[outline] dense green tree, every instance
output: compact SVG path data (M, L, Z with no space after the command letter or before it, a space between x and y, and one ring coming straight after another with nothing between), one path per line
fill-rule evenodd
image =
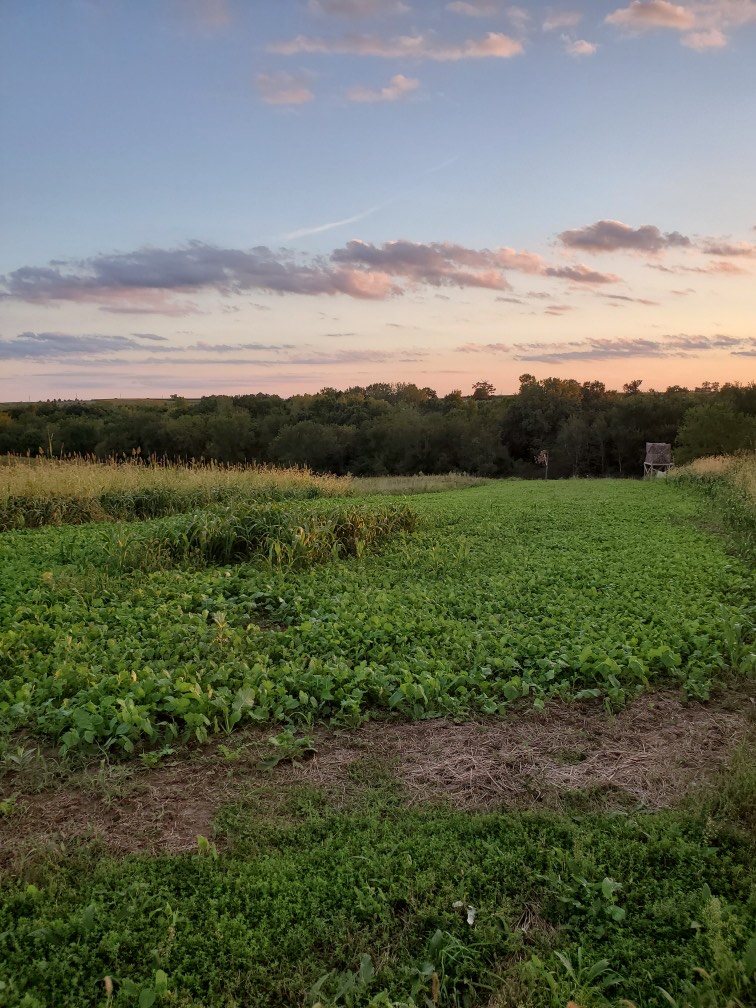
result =
M476 400L481 400L490 398L494 394L496 390L494 385L487 381L482 380L475 383L473 386L472 398Z
M333 472L339 474L347 472L350 453L355 433L355 428L331 424L323 424L308 419L282 428L272 443L270 451L272 460L283 465L308 466L317 472Z
M169 454L174 457L180 457L186 460L209 457L208 446L208 416L187 414L171 416L164 422L169 446Z
M439 399L434 390L411 383L380 383L341 391L330 386L317 393L284 398L261 393L238 396L207 396L195 401L176 396L164 401L58 401L10 405L0 408L0 453L91 454L120 457L213 458L226 463L257 461L309 465L317 469L360 474L466 471L497 477L513 473L540 478L544 470L533 461L542 450L550 453L549 477L604 475L641 476L647 440L675 443L677 461L752 446L756 441L756 385L703 383L694 391L672 384L665 392L641 391L641 380L628 383L623 392L608 391L603 383L522 375L516 396L464 395L457 389Z
M730 454L740 450L756 448L756 417L734 411L727 402L715 399L710 402L701 403L693 407L686 413L678 434L675 450L676 462L683 464L701 456L725 454Z

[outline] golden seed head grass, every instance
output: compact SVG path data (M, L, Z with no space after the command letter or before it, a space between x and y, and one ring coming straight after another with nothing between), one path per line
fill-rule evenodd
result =
M697 459L676 471L676 475L684 476L689 475L704 477L720 477L728 480L746 491L752 500L756 503L756 452L744 452L734 455L709 456Z
M174 463L110 460L102 462L86 457L55 459L40 457L6 456L0 459L0 501L9 497L60 497L85 499L98 497L104 493L125 493L159 489L188 492L221 488L246 493L259 493L267 490L296 492L316 491L318 496L347 496L352 494L352 479L348 476L318 475L306 468L286 468L263 465L238 465L226 466L211 462Z

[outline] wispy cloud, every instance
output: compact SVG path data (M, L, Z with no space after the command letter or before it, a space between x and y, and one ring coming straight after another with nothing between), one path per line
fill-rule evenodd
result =
M573 281L578 283L595 284L603 284L620 282L621 278L615 274L598 272L582 265L563 267L548 267L543 270L544 275Z
M737 355L750 355L756 352L756 338L740 338L719 334L712 336L679 334L653 339L638 338L626 339L592 339L558 342L512 343L467 343L457 348L458 352L503 355L520 362L558 364L580 361L599 361L635 358L639 359L660 358L699 357L706 354L726 352Z
M720 261L715 261L703 267L682 267L682 272L693 272L720 275L750 275L748 270L737 264L724 260Z
M98 309L106 314L125 315L158 315L166 317L184 317L203 313L195 303L182 301L176 301L169 295L164 292L136 291L113 291L108 296L111 303L99 304ZM101 301L100 295L94 294L88 298L62 298L57 300ZM126 303L113 303L120 300Z
M312 75L306 73L292 74L284 72L261 73L256 76L256 86L258 94L264 103L272 105L298 105L310 102L315 98L310 86Z
M251 342L232 344L224 344L210 343L200 340L186 348L187 351L200 351L212 353L225 353L232 352L237 353L241 350L245 350L259 352L277 352L295 349L296 345L290 343L274 344L255 342Z
M548 13L542 24L543 30L547 32L565 28L569 28L576 27L581 21L583 16L581 12L567 10Z
M289 364L327 365L332 366L342 364L367 363L380 363L394 361L413 362L429 356L429 351L422 349L413 349L406 348L395 350L346 350L333 353L325 352L315 352L305 355L294 355L287 359Z
M728 44L728 37L720 30L715 28L711 28L703 31L691 32L684 35L682 39L682 44L688 48L700 51L723 48Z
M297 238L315 234L322 233L355 223L365 219L385 207L396 201L396 197L371 207L352 216L323 224L294 230L283 235L286 240L296 239Z
M730 257L756 257L756 243L744 241L738 242L733 242L710 240L702 243L701 247L703 252L710 255Z
M26 331L11 339L0 339L0 360L53 360L73 356L87 357L109 355L120 352L137 350L163 351L163 347L155 347L145 346L144 342L163 342L167 338L150 334L134 334L135 338L120 336L97 334L72 334L57 332L32 332Z
M739 265L725 260L713 261L704 266L677 265L672 267L654 263L648 263L646 267L662 272L672 274L693 273L726 276L737 276L750 275L748 271Z
M319 225L296 229L286 233L282 236L286 241L309 235L321 233L358 222L372 215L382 209L395 203L413 191L414 186L419 180L444 169L459 160L459 155L454 155L428 168L415 177L408 189L397 194L356 214Z
M400 0L309 0L308 7L311 13L319 15L335 16L349 18L366 18L405 14L409 12L411 8Z
M130 367L147 366L151 367L168 366L181 367L219 365L240 366L254 365L265 368L298 365L327 366L398 361L419 361L429 356L429 351L423 348L375 349L348 349L333 351L323 351L290 343L243 342L237 343L213 343L200 340L187 346L171 345L165 336L158 339L162 345L150 346L151 339L99 334L75 334L55 332L24 332L11 339L0 339L0 360L21 360L43 362L66 361L84 367L112 365L121 367L127 359ZM353 336L354 333L334 333L327 336Z
M405 98L419 87L419 80L401 74L397 74L392 77L387 85L378 90L361 87L354 87L348 92L347 96L350 101L360 103L395 102Z
M446 9L454 13L465 16L478 17L486 17L495 15L501 12L503 4L500 0L455 0L446 4Z
M271 358L237 356L243 347L225 346L220 345L215 348L217 356L186 356L174 351L169 355L162 357L151 357L148 363L152 366L165 366L182 367L197 366L253 366L263 368L278 368L292 366L325 366L332 367L365 363L414 362L423 360L429 356L429 351L422 349L375 350L346 350L334 352L318 351L278 354Z
M372 35L351 35L325 38L300 35L290 40L274 43L268 46L268 51L282 55L313 54L361 55L392 59L409 59L453 62L468 59L495 58L510 58L523 52L522 42L498 32L489 32L483 38L466 40L461 43L442 43L428 35L421 34L401 36L391 39L385 39Z
M637 303L646 306L658 306L660 302L642 298L637 298L625 295L613 294L606 294L602 293L602 297L615 302ZM690 293L677 291L671 293Z
M446 9L453 13L463 16L476 18L505 17L509 20L515 30L521 35L526 33L530 19L530 13L521 7L511 5L507 0L453 0L446 4Z
M690 246L691 240L678 232L663 233L654 225L646 225L636 228L615 220L601 220L582 228L564 231L557 237L565 246L593 253L627 251L657 253L671 247Z
M231 20L231 14L226 0L179 0L182 6L194 19L196 24L203 28L216 30L227 26Z
M500 342L483 344L479 343L469 342L456 348L456 351L462 353L475 353L510 354L512 350L512 345Z

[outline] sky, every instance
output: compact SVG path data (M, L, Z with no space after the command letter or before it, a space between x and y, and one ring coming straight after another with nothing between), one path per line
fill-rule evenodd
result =
M644 388L756 380L756 0L624 0L513 4L490 0L2 0L0 21L0 401L188 396L266 392L284 396L389 381L469 393L475 381L490 381L501 394L517 391L520 374L603 381L613 389L640 377Z

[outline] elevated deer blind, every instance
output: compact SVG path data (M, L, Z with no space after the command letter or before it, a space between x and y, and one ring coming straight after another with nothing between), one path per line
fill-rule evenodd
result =
M644 477L650 477L667 473L674 465L672 457L671 445L667 443L653 442L646 442L646 453L644 463Z

